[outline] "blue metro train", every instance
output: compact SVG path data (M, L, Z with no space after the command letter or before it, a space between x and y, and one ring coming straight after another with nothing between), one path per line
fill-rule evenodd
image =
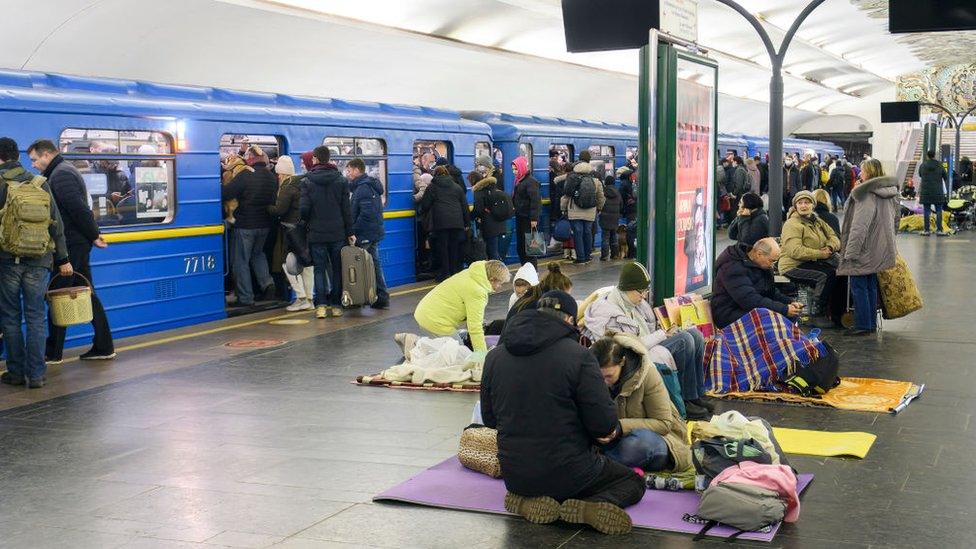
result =
M0 70L0 134L14 138L23 150L37 138L51 138L85 177L93 210L109 248L93 250L92 265L97 286L116 338L226 318L224 290L226 243L220 196L220 159L250 143L260 144L274 156L290 154L298 167L300 153L325 144L341 166L355 155L365 159L368 171L384 182L386 235L380 253L389 286L415 282L417 241L412 195L414 162L425 155L446 156L465 173L473 168L475 156L490 155L504 166L518 155L525 155L548 197L548 152L553 149L570 161L585 149L609 170L636 154L638 130L632 125L478 112L462 113L432 108L119 80ZM769 146L763 138L720 135L718 150L762 155ZM839 154L841 150L829 143L787 140L785 151ZM91 334L89 326L71 328L67 345ZM505 178L506 190L512 191L511 177ZM120 189L130 191L120 200Z

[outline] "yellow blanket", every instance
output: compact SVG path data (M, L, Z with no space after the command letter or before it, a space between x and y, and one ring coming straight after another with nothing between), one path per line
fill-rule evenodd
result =
M765 392L742 392L710 395L721 398L751 400L779 401L810 406L827 406L845 410L881 413L897 413L923 392L924 386L909 382L870 378L841 377L841 384L819 398L802 396L789 393Z
M864 432L833 432L773 427L774 436L784 452L788 454L797 454L830 457L848 456L864 459L877 437L873 434ZM695 421L688 421L689 443L693 432Z

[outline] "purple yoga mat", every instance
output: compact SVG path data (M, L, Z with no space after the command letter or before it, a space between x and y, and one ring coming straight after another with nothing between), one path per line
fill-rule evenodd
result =
M373 501L397 501L434 507L510 515L504 508L504 498L506 491L503 481L464 468L454 456L401 484L374 497ZM684 515L692 515L697 511L699 496L693 491L674 492L654 490L648 490L640 503L627 509L635 527L656 530L697 534L703 525L683 521ZM740 538L768 542L772 540L779 528L778 523L767 533L758 532L741 534ZM708 536L727 537L735 531L729 527L718 526L709 531ZM800 474L799 479L799 492L803 492L813 479L813 474Z

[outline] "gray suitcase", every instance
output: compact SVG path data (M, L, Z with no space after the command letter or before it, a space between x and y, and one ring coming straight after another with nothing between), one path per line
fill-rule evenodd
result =
M377 299L375 272L373 258L365 249L355 246L346 246L341 249L342 287L342 305L346 307L372 305Z

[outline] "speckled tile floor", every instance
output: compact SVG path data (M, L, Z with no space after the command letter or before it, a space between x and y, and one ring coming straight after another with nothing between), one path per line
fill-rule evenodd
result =
M641 531L616 539L563 525L535 526L513 518L369 502L373 495L452 455L476 394L431 393L357 387L348 383L355 375L379 370L398 359L392 334L415 328L408 305L364 324L296 340L278 348L217 357L202 354L196 364L154 371L92 388L61 387L63 395L0 412L0 547L34 548L279 547L691 547L689 536ZM817 477L804 496L800 522L785 526L770 547L973 547L970 521L976 519L976 438L971 424L976 405L976 378L970 375L976 353L973 335L976 264L969 232L948 239L899 236L899 247L919 279L927 308L905 320L886 322L882 337L852 340L832 338L843 356L843 373L925 382L926 395L897 416L802 408L773 404L720 403L721 407L766 417L774 425L827 430L865 430L879 436L866 460L795 457L794 466ZM600 264L574 276L577 297L616 280L616 267ZM146 362L167 361L164 350L149 348L137 351ZM502 315L508 295L493 296L487 318ZM697 545L729 546L716 541Z

